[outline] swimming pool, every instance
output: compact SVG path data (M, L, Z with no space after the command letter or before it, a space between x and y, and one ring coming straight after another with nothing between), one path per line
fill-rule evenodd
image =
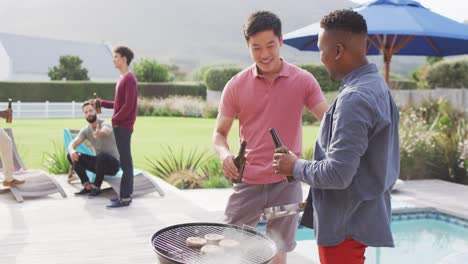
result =
M401 212L393 213L392 220L392 231L396 247L394 248L369 248L366 252L366 264L397 264L414 263L436 264L468 263L468 221L463 219L435 211ZM315 240L313 230L303 227L299 227L296 236L296 241L311 240ZM259 225L259 230L264 230L264 226Z

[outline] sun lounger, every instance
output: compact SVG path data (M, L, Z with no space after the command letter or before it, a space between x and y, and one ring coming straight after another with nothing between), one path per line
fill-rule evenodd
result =
M56 193L60 193L63 198L67 197L65 192L63 189L53 176L50 175L43 171L31 171L26 168L18 152L12 130L10 128L6 128L5 131L8 134L12 141L13 156L13 160L15 169L15 176L19 176L27 181L23 184L9 187L10 191L18 202L23 202L25 197L36 197L43 196ZM0 168L3 166L0 159Z
M150 174L135 168L134 173L134 178L133 195L136 196L145 194L150 193L155 191L159 193L162 197L166 194L164 192L152 177L155 177ZM118 170L120 171L115 175L104 175L104 181L108 183L117 194L121 193L120 192L120 185L122 174L122 170ZM68 146L75 136L71 131L75 132L78 130L72 130L65 128L64 131L64 143L67 153L68 151ZM85 144L81 144L77 149L77 151L91 155L96 154L88 148ZM86 171L90 182L94 182L96 175L90 171Z

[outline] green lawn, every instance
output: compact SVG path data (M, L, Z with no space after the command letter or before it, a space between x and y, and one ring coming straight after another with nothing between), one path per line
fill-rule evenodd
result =
M147 169L145 157L149 157L156 156L162 152L161 145L167 144L176 150L182 148L188 149L195 147L214 153L211 147L211 138L213 129L216 119L185 118L167 117L138 117L134 133L132 139L132 150L135 166ZM3 124L2 127L9 127L13 128L17 146L25 164L29 168L44 168L42 160L43 153L53 151L53 142L63 145L63 128L72 128L77 129L87 124L84 119L15 119L12 124ZM317 124L310 126L304 126L303 131L304 137L304 147L309 147L313 145L318 128ZM238 150L237 140L238 134L238 123L236 122L233 126L229 137L229 141L234 151Z

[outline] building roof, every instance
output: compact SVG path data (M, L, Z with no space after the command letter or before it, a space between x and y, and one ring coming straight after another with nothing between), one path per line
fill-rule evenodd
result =
M107 44L101 43L89 43L27 36L5 33L0 33L0 40L12 63L12 74L47 74L50 68L59 65L59 56L70 55L79 56L83 61L82 66L88 70L88 75L91 80L95 78L106 79L110 80L118 77L119 75L112 62L113 56L110 48Z

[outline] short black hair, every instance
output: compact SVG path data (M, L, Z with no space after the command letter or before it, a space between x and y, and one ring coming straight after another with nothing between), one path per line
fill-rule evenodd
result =
M82 111L84 108L85 107L89 105L93 107L94 108L95 108L94 105L89 103L89 101L85 101L82 105Z
M259 32L268 30L272 30L277 37L280 37L282 34L282 28L281 21L277 15L269 11L261 10L263 11L258 11L250 15L243 27L243 34L247 42L251 36Z
M348 9L342 9L340 10L336 10L323 17L320 23L321 27L326 30L332 30L350 32L356 34L367 34L367 25L365 20L363 16L355 11Z
M130 64L134 57L134 55L133 51L129 48L125 46L117 46L114 50L114 52L119 54L123 57L126 57L127 63L127 65L131 65Z

